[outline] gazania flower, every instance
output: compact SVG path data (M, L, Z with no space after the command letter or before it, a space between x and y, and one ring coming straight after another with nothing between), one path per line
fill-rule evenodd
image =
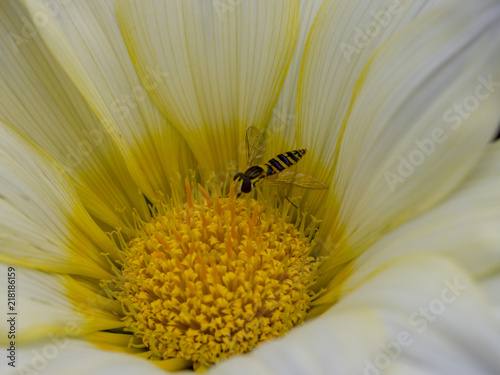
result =
M3 301L8 301L7 330L1 337L11 373L150 373L181 370L258 374L496 373L500 367L499 277L500 255L500 143L492 143L500 118L500 2L492 0L434 2L273 0L237 1L121 1L13 0L0 3L0 216ZM329 184L327 191L256 188L251 195L236 198L231 175L246 168L245 131L252 126L266 134L267 148L263 161L290 150L306 148L308 152L293 169Z

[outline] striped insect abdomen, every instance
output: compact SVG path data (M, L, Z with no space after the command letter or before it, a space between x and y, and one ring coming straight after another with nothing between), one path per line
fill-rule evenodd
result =
M306 149L301 149L299 150L295 150L279 154L274 158L270 159L266 164L265 162L266 177L274 174L279 173L295 164L304 156L307 151Z

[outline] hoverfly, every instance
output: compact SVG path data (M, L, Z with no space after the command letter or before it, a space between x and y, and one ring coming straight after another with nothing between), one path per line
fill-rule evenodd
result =
M306 174L285 170L297 163L306 153L307 149L299 149L282 153L271 159L267 163L259 165L253 165L253 162L264 154L266 147L264 135L256 128L252 126L247 129L245 141L246 145L248 168L244 173L237 173L233 179L236 183L236 190L238 198L243 193L250 193L254 187L261 183L272 185L291 185L302 188L320 190L329 188L326 184Z

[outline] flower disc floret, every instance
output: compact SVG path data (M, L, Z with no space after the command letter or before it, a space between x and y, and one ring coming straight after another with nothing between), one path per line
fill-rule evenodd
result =
M129 242L123 253L121 269L111 282L115 296L124 306L124 320L127 328L152 351L152 359L180 358L191 361L195 369L203 369L231 355L248 352L261 342L280 336L305 319L313 293L309 288L314 281L317 264L310 254L311 243L300 227L287 221L287 216L283 208L265 206L253 199L235 199L234 194L227 197L211 199L206 192L203 198L193 200L189 187L187 203L171 207L164 204L152 221L139 224L140 234Z

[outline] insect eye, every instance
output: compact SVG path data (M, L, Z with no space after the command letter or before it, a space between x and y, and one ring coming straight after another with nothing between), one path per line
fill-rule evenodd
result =
M233 181L243 180L242 179L243 175L242 173L238 173L233 177Z
M241 187L241 191L244 193L248 193L250 192L252 187L251 180L248 178L243 178L243 182Z

